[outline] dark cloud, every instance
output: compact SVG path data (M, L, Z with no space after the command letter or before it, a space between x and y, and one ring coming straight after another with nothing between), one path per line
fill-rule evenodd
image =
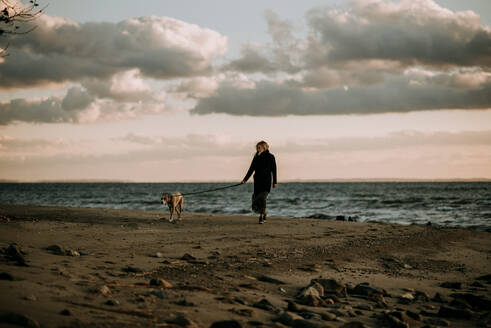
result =
M284 84L267 81L257 82L255 89L238 89L227 87L219 88L214 95L199 100L191 112L195 114L224 113L235 115L268 116L303 115L331 115L354 114L368 114L392 112L404 112L426 110L449 109L479 109L491 107L491 83L486 84L478 89L457 89L438 86L412 85L404 78L389 79L386 83L368 87L357 87L335 88L324 90L307 91Z
M38 85L51 82L78 81L85 78L107 78L121 71L137 69L145 76L160 79L167 79L205 74L211 72L213 58L226 52L227 39L217 32L178 20L166 17L144 17L128 19L119 23L88 23L80 24L67 19L43 15L36 21L37 27L32 33L10 39L9 57L0 62L0 88L18 88Z

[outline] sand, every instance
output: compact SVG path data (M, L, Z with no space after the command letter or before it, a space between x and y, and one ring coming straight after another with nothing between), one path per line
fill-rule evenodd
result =
M182 221L175 224L167 222L168 213L164 211L151 211L0 205L0 276L0 326L23 323L45 327L183 327L220 327L219 321L230 320L221 327L349 327L352 321L351 327L432 327L448 325L454 327L491 326L489 302L490 277L481 277L491 273L491 238L488 232L452 228L302 219L268 218L267 224L259 225L256 218L248 216L185 213ZM299 294L315 278L322 278L310 289Z

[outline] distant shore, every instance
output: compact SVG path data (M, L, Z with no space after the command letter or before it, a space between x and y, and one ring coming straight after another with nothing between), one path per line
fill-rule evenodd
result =
M45 327L210 327L214 322L216 327L341 327L352 322L359 322L358 327L432 327L440 326L467 327L490 324L491 240L489 233L467 229L309 219L295 220L271 217L265 225L258 225L254 216L184 213L183 221L173 225L167 221L168 213L164 211L151 211L9 205L0 205L0 298L0 323L18 324L22 321Z

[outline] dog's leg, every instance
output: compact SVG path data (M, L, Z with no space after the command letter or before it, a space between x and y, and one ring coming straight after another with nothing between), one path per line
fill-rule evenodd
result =
M178 205L179 205L179 210L180 208L179 213L179 220L181 220L183 209L183 199L181 196L181 198Z
M170 206L170 213L169 222L172 222L173 221L172 218L174 210L174 209L173 205L171 208Z

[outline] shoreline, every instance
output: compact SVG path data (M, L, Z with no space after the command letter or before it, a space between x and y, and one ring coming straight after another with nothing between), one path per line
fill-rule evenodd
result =
M86 327L90 326L127 327L209 327L214 321L231 320L243 327L289 327L340 327L351 322L360 322L366 327L388 327L395 326L422 327L449 326L474 327L478 324L491 324L489 301L491 262L491 242L488 232L461 228L313 219L268 218L266 225L258 225L255 218L250 216L184 212L183 222L171 224L166 221L168 213L164 211L123 210L91 208L0 205L0 248L4 250L0 264L1 277L0 322L8 320L4 313L12 312L31 319L43 326ZM28 266L20 266L6 251L13 242Z

